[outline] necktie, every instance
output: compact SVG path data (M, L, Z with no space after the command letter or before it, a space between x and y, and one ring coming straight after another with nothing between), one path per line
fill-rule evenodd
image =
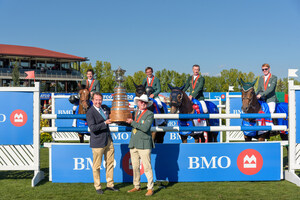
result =
M106 117L101 107L100 109L99 107L99 111L101 115L104 119L105 121L106 119Z
M138 118L140 116L141 112L141 110L139 110L137 116Z

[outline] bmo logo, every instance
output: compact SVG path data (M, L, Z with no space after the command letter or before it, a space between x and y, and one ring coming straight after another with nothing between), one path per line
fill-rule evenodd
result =
M258 173L261 169L263 165L263 159L260 153L257 151L253 149L246 149L240 153L237 159L237 165L240 171L245 174L248 175L253 175Z
M10 116L10 120L13 125L19 127L24 126L26 123L28 118L26 113L22 110L18 109L18 110L13 111Z
M122 161L122 165L123 169L128 175L133 176L133 169L131 160L130 156L130 152L127 152L123 158ZM144 167L141 161L140 162L140 175L144 174Z

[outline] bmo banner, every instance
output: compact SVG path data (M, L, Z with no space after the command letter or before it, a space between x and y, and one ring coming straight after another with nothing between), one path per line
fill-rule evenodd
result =
M0 92L0 144L3 145L19 145L17 144L32 145L33 143L33 93L25 92Z
M171 182L188 182L211 181L259 181L280 180L281 164L280 143L239 143L205 144L156 144L156 148L152 150L151 160L154 176L154 180L168 180ZM52 182L86 182L93 183L92 168L92 151L87 144L68 145L66 144L52 144L51 153ZM132 182L132 168L129 150L127 144L114 144L115 150L115 161L114 178L115 182ZM101 166L101 181L105 183L105 161ZM147 182L144 172L143 164L141 164L140 169L142 175L141 182Z

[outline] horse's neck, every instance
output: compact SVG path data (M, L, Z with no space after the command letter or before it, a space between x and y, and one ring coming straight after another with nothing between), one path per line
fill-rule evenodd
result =
M180 109L179 108L180 113L192 113L194 112L192 103L184 91L183 94L183 98L182 103Z
M250 105L249 105L250 107L248 111L246 112L249 113L259 113L260 110L261 112L261 105L256 98L255 94L254 96ZM247 121L252 121L256 119L254 119L244 119Z
M78 110L78 114L86 114L86 113L83 108L82 104L80 102Z

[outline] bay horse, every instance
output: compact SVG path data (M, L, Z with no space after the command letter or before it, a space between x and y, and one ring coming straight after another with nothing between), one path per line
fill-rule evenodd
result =
M72 104L77 105L76 110L72 112L74 112L74 114L86 114L87 111L91 105L90 98L90 93L88 89L83 85L82 86L79 82L78 87L79 85L79 90L78 95L74 95L70 96L69 100ZM76 122L76 127L87 127L86 120L82 119L77 119ZM84 135L85 133L78 132L79 139L80 143L84 143Z
M242 94L242 111L245 113L263 113L261 104L257 98L255 93L254 86L257 80L253 82L246 82L245 83L243 79L240 79L242 88L241 90ZM259 142L260 141L264 141L265 139L269 139L271 135L272 136L278 134L280 134L281 139L284 140L288 140L288 135L283 131L267 131L261 134L260 134L256 130L256 135L254 136L248 136L244 134L245 141L251 141L253 137L254 138L257 138ZM252 124L257 124L258 119L249 118L247 118L243 120ZM276 110L278 110L277 108L281 106L287 107L287 103L277 103L276 106ZM279 120L283 121L288 119L280 119L276 120L272 120L276 125Z
M136 89L136 91L135 93L137 97L139 97L143 94L145 94L149 97L154 91L152 87L150 86L146 86L146 84L142 85L137 85L135 84L137 83L133 82ZM163 143L165 134L167 132L152 132L152 138L155 144L156 143ZM160 113L165 113L166 115L167 111L166 113L162 107L161 109L154 103L147 108L154 113L159 113L158 108L160 111ZM167 124L165 120L154 120L154 126L166 126Z
M172 87L172 86L168 84L168 86L171 90L170 97L170 105L171 109L170 113L175 114L175 113L190 114L194 114L195 112L192 101L189 98L185 92L183 91L184 85L181 87ZM194 138L195 142L195 143L199 143L199 139L201 139L201 143L204 143L205 141L204 133L194 134L196 133L194 133L190 135ZM207 132L208 142L217 142L217 140L218 132ZM180 134L182 142L187 144L187 139L188 137L189 136ZM206 119L206 124L209 126L210 123L208 119ZM188 119L185 121L189 121L193 119ZM194 120L193 123L194 125Z

